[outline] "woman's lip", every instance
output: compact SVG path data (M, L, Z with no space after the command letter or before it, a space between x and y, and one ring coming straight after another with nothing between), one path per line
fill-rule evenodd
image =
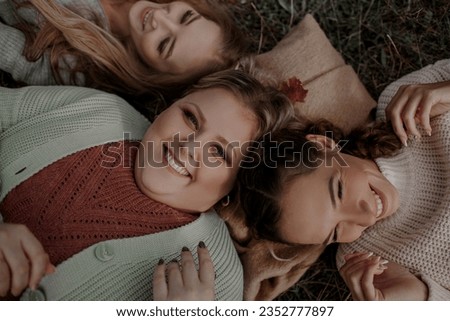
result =
M385 215L387 209L387 205L385 195L378 190L371 186L369 187L377 194L381 201L382 205L382 213L381 211L380 215L376 216L377 221L378 220L382 219Z
M180 176L192 178L192 177L188 170L184 167L179 159L175 157L175 155L169 150L168 145L167 147L164 143L163 148L163 155L164 165L166 166L173 172ZM176 164L180 167L181 167L186 171L188 175L184 175L180 173L176 170L169 164L169 160L167 158L167 154L170 154L171 157L175 163Z

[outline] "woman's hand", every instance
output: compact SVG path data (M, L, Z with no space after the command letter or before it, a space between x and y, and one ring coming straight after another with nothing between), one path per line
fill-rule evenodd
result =
M450 81L445 81L436 83L407 85L401 86L388 105L386 109L386 118L391 121L395 132L402 142L406 145L408 134L420 137L420 134L417 128L418 124L422 125L429 136L432 131L430 124L430 118L444 113L450 110Z
M425 284L418 278L405 268L397 264L383 260L378 256L372 256L371 253L354 253L345 256L346 262L339 271L344 280L351 292L354 300L426 300L428 295L428 290Z
M0 225L0 296L6 296L10 291L12 295L16 296L20 295L23 290L28 287L35 289L43 276L54 272L55 268L50 262L49 257L40 243L37 239L29 230L26 226L22 225L4 223Z
M163 261L156 267L153 278L153 294L154 300L181 300L185 301L192 300L215 300L215 276L214 267L208 251L203 242L200 242L197 251L199 262L199 269L197 270L191 253L188 248L183 248L181 255L181 263L173 261L165 265ZM166 278L166 270L167 272L167 281Z
M341 268L339 272L342 277L349 288L351 292L353 299L357 301L364 300L383 300L385 299L382 291L374 286L374 277L384 272L386 268L379 256L373 256L372 253L360 253L359 252L351 254L345 256L346 263Z

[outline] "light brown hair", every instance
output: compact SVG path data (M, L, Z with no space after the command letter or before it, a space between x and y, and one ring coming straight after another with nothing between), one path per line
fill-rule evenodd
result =
M62 74L68 69L69 75L69 85L80 85L80 74L84 77L83 85L129 96L139 96L166 90L179 90L184 85L195 82L202 76L212 72L230 67L242 56L247 53L248 43L236 25L228 9L219 3L208 1L183 0L206 18L218 24L222 31L223 41L219 60L213 60L206 62L204 68L196 73L186 76L174 75L159 72L144 63L135 50L129 43L124 43L107 31L105 26L100 23L101 19L80 4L75 8L67 8L48 0L32 0L20 1L14 0L20 6L34 6L45 18L36 31L24 22L17 26L26 34L26 43L24 55L29 61L34 61L40 58L45 52L49 54L53 74L58 83L65 84ZM62 62L61 57L71 57L69 64ZM162 0L157 0L158 3L167 3L172 1ZM116 0L117 4L127 0Z

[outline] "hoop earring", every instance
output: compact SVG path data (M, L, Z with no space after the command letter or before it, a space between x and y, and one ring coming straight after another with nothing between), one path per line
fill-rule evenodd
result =
M223 198L221 202L221 205L224 207L228 206L230 203L230 197L229 195L225 195L227 196Z

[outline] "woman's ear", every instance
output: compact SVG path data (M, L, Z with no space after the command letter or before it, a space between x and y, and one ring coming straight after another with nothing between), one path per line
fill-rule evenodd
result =
M322 135L310 134L309 134L305 137L309 140L317 143L323 148L325 148L333 150L337 147L337 144L330 138Z

